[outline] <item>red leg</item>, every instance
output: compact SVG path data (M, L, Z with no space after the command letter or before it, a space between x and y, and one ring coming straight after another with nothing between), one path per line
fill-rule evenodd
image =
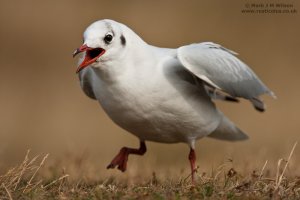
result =
M115 157L107 167L107 169L114 168L117 166L119 167L117 168L123 172L126 171L128 158L129 154L143 155L146 151L146 146L144 141L140 141L140 147L139 149L135 149L126 147L121 148L121 149L117 156L115 156Z
M189 159L191 167L191 170L192 184L196 183L195 182L195 176L196 168L195 164L196 158L196 154L193 148L190 148Z

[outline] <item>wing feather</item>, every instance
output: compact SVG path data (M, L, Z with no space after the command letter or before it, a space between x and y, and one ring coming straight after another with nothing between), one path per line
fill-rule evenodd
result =
M205 43L193 44L185 46L179 48L177 52L177 56L182 65L189 71L210 85L218 89L220 89L234 97L242 97L247 99L251 99L263 94L267 93L274 96L273 92L268 89L264 84L248 66L236 57L235 58L236 53L220 45L210 42L203 42Z

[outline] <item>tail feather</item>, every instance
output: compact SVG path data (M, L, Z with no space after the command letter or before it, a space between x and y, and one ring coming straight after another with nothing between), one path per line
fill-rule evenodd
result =
M245 140L249 138L244 132L237 127L236 127L234 123L232 122L220 112L221 116L221 120L219 125L216 129L216 130L211 133L211 134L207 136L216 139L232 141L238 141Z

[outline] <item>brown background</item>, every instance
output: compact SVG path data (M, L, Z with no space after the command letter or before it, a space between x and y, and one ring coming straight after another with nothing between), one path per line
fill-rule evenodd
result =
M269 167L276 166L277 159L287 156L292 146L299 138L300 69L299 65L300 49L300 6L298 1L264 1L262 2L291 3L298 10L298 14L242 14L241 10L245 8L245 3L253 3L257 1L225 1L221 0L205 1L196 0L182 1L143 1L137 0L115 1L102 1L98 0L80 1L67 0L61 1L8 1L0 0L0 7L0 134L0 166L14 165L21 160L27 149L31 149L34 154L49 153L52 160L63 160L68 157L88 157L89 162L97 169L107 175L117 172L105 171L105 166L123 145L138 146L138 140L114 124L105 114L98 104L84 95L80 88L75 72L77 61L71 57L73 50L81 45L83 31L93 21L106 18L117 20L129 26L141 36L146 42L158 46L175 48L192 42L213 41L239 53L239 57L248 64L259 76L278 96L277 101L269 97L264 97L268 107L267 112L262 114L255 111L248 102L243 101L239 104L218 103L219 107L242 129L250 135L250 140L240 143L221 142L207 138L197 142L198 164L205 169L209 169L231 158L241 167L246 167L251 163L259 169L266 159L270 161ZM187 160L188 146L181 144L169 145L148 143L148 152L144 158L132 158L129 165L134 169L141 170L139 166L149 166L149 171L155 170L155 166L162 165L160 172L179 167L189 170ZM300 161L297 157L300 151L299 146L294 160L295 164Z

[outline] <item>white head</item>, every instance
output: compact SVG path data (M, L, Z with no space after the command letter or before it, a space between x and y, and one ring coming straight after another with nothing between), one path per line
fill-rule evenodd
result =
M119 59L124 53L128 45L128 39L130 39L134 33L134 32L124 25L112 20L100 20L93 23L86 29L83 35L83 45L76 50L73 54L73 57L77 55L78 53L85 52L84 59L77 69L77 73L78 72L85 68L89 66L95 67L98 66L94 63L102 62L106 62L106 61Z

